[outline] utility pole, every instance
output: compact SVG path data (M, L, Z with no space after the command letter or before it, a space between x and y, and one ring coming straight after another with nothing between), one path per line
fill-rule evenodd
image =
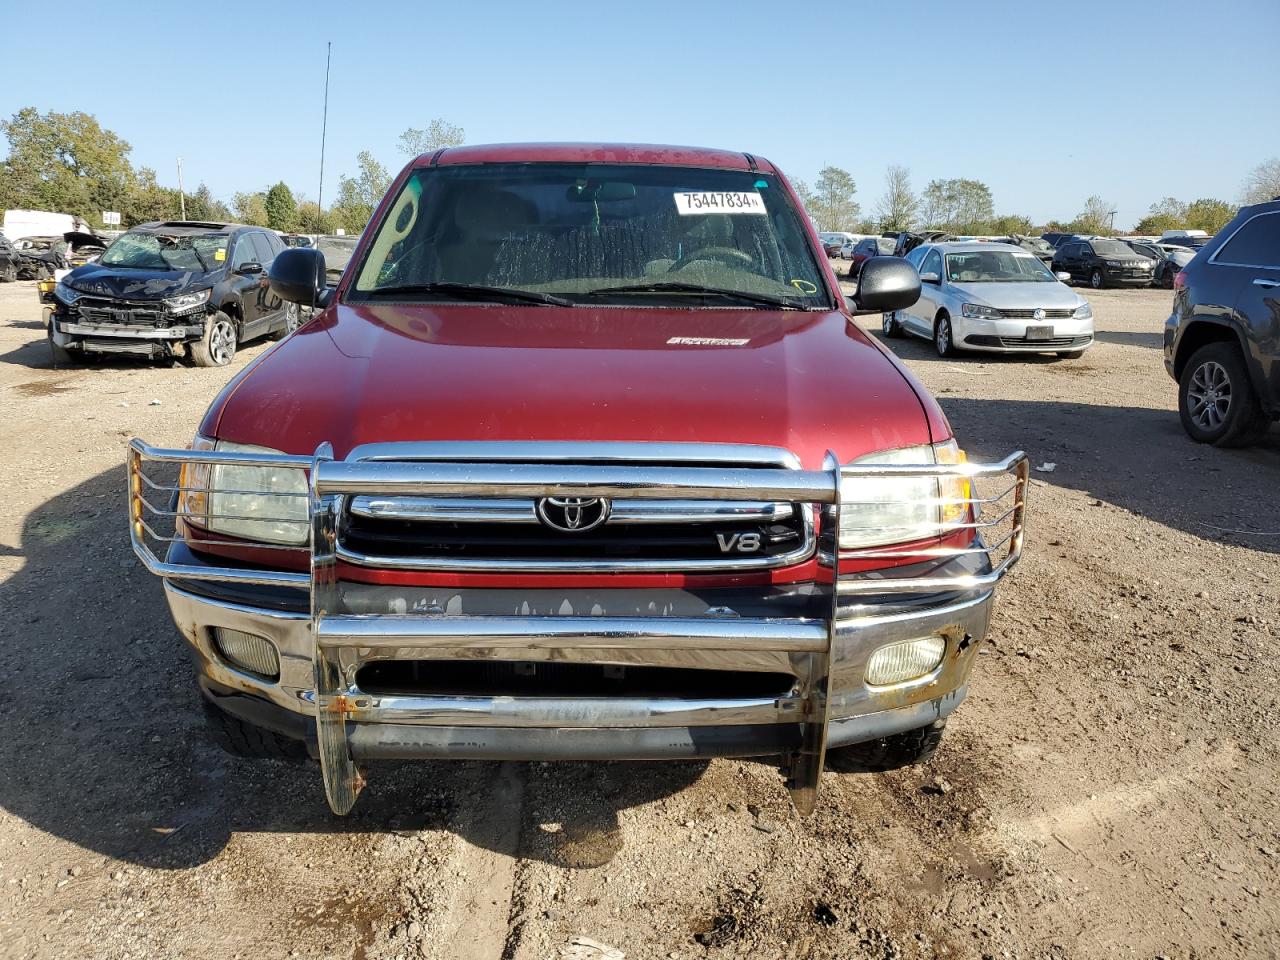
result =
M181 217L184 222L186 220L185 199L185 193L183 185L182 166L181 157L177 157L177 172L179 184Z
M320 156L320 172L317 205L323 216L323 188L324 166L325 143L327 131L327 107L331 53L331 41L327 45L323 116L322 121L322 136Z

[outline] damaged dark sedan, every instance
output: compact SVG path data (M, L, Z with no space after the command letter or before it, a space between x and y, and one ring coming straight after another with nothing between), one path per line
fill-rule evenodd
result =
M299 325L298 305L285 303L268 289L267 270L285 244L271 231L240 224L170 221L141 224L122 235L93 263L71 271L57 284L47 332L54 365L68 364L87 353L133 354L159 359L185 358L199 366L222 366L230 363L240 343L265 335L285 336Z

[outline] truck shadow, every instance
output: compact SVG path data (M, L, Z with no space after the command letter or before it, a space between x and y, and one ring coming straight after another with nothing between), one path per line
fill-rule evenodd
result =
M573 802L556 813L562 832L555 842L521 843L524 815L519 808L498 814L516 820L516 829L498 829L473 817L469 808L499 774L501 764L449 761L377 765L351 817L337 818L326 807L317 764L240 760L209 743L184 643L170 621L159 582L142 568L129 547L124 517L122 465L50 499L25 519L20 545L0 545L0 555L23 557L23 567L0 586L0 648L7 664L0 682L0 711L7 734L0 743L0 806L41 830L108 857L154 868L187 868L214 858L235 832L354 834L433 830L454 831L479 846L507 847L519 842L521 855L584 865L607 861L622 844L617 812L679 792L703 775L706 762L515 765L524 780L553 787L543 793L573 792Z

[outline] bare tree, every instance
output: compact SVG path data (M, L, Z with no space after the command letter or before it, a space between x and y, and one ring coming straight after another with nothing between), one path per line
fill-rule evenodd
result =
M1280 157L1275 157L1258 164L1250 173L1246 179L1242 199L1244 205L1280 198Z
M886 190L878 203L876 212L879 219L879 229L889 231L909 231L915 224L919 211L919 200L911 189L909 168L899 165L890 165L886 172Z
M411 156L416 156L448 147L458 146L464 143L465 137L464 129L439 118L434 118L426 129L409 128L399 137L399 150Z

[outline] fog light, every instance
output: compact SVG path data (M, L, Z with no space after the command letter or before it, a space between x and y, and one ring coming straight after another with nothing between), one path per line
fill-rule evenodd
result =
M873 652L868 662L866 680L869 685L880 686L900 683L924 676L935 670L942 661L946 646L946 640L938 635L885 645Z
M267 679L276 679L279 674L279 660L277 651L273 644L264 638L245 632L220 627L214 629L215 644L222 657L239 668Z

